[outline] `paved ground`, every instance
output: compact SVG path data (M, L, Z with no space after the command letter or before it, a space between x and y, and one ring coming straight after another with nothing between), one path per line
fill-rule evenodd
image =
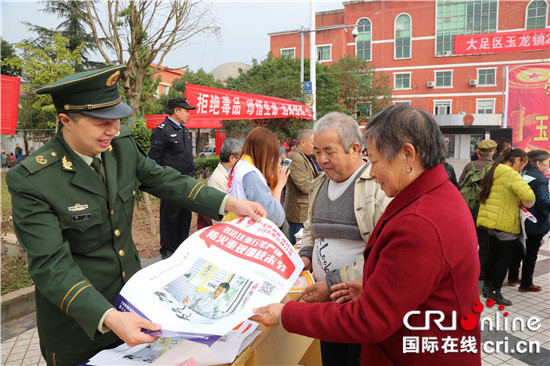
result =
M543 287L543 291L536 293L522 293L518 291L518 287L505 286L502 291L504 296L513 302L512 306L500 310L495 306L491 307L485 306L482 316L482 354L483 366L500 365L550 365L550 247L548 242L541 248L536 266L534 280L536 284ZM46 365L40 354L34 313L25 317L6 324L2 325L1 343L1 365L9 366L30 365ZM455 160L448 160L454 166L458 177L467 161ZM158 257L151 260L143 260L143 266L150 264L159 259Z

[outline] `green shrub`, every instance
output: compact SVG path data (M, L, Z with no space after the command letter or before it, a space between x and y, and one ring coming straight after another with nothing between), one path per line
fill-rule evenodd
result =
M213 157L199 158L195 158L194 161L195 164L194 173L195 178L205 178L209 177L216 168L218 164L221 161L218 155Z

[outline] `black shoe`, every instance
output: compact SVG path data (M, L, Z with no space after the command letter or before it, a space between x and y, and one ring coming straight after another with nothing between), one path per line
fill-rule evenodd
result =
M490 288L485 286L483 286L482 291L482 296L486 298L487 298L490 291Z
M493 290L488 293L488 298L494 300L496 304L507 306L511 306L512 304L512 302L504 298L501 293L500 290Z

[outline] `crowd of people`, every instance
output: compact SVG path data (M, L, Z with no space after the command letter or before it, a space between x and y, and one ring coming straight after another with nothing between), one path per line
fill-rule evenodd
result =
M484 279L482 295L502 305L512 305L500 292L508 272L508 285L519 284L519 292L538 292L542 288L533 283L533 272L542 237L549 229L550 200L546 175L550 162L550 153L538 150L527 153L501 141L483 140L457 182L451 165L446 163L447 146L436 120L425 111L401 104L391 106L372 116L363 134L354 118L338 112L328 113L298 134L289 152L282 147L276 135L265 127L255 127L242 141L228 138L220 148L220 162L206 184L193 179L192 143L185 124L193 107L183 96L169 100L168 118L153 131L148 157L141 151L120 119L131 115L131 108L121 101L116 83L124 65L71 75L36 92L51 95L59 114L60 126L54 138L7 174L7 183L12 196L14 227L20 243L29 255L29 272L36 285L37 318L41 351L48 364L67 365L80 364L101 350L125 342L131 346L156 340L149 332L161 327L136 314L115 311L113 303L122 286L141 266L131 235L133 206L137 188L161 198L161 256L168 259L189 234L191 212L197 212L203 226L248 215L258 221L267 217L284 231L293 245L301 232L299 254L306 270L311 271L316 282L302 291L302 300L256 308L253 319L269 326L282 325L287 331L320 339L323 365L365 365L420 364L481 364L480 329L451 328L453 318L472 314L472 306L480 301L478 281ZM415 337L442 340L451 337L471 346L456 352L405 352L404 340ZM189 299L184 305L211 309L217 315L217 300L231 285L223 283L210 297ZM443 313L438 326L423 328L425 314L435 311ZM519 215L527 210L537 221L527 221L522 234Z
M24 159L26 158L26 156L23 152L23 150L17 142L14 152L7 153L4 149L2 149L1 156L1 167L4 169L8 169L13 167L19 163ZM32 149L31 147L31 151L32 153Z

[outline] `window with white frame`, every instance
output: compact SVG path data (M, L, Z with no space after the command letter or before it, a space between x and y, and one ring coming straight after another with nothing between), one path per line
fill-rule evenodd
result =
M547 23L548 9L548 4L546 1L538 0L533 0L527 5L526 12L526 16L525 29L540 29L545 28Z
M452 87L452 71L435 71L435 83L436 87Z
M394 89L411 89L411 74L410 72L408 73L394 73Z
M451 55L454 48L454 36L458 35L488 33L492 33L496 32L497 26L497 20L498 0L436 0L436 55L440 56L445 55Z
M331 45L320 45L322 46L317 46L317 61L331 61Z
M281 58L286 57L291 58L295 58L295 49L293 48L289 48L287 49L281 49L280 52Z
M398 59L406 58L407 59L411 57L411 17L407 14L401 14L396 18L395 23L395 58Z
M496 68L488 68L484 69L477 69L477 75L478 85L496 85Z
M478 114L491 114L495 113L495 99L477 99L476 102L477 106L476 110Z
M437 101L434 101L434 115L446 115L451 114L451 100L441 100Z
M358 34L356 38L356 54L364 59L368 61L371 60L371 40L372 42L371 33L371 23L369 19L364 18L357 21L357 28Z

